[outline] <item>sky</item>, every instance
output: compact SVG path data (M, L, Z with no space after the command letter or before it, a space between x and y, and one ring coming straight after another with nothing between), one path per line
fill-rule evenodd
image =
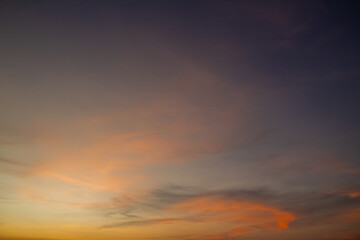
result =
M95 1L91 0L59 1L35 1L1 0L0 5L0 207L0 240L273 240L360 240L360 93L360 48L359 7L354 1L211 1L194 0L170 1L151 0Z

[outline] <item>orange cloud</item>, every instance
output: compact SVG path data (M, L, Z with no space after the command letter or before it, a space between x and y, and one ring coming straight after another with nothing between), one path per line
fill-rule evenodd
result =
M360 197L360 193L359 191L349 190L344 190L340 191L335 191L331 193L344 196L347 196L351 198L356 198Z
M354 232L356 233L344 233L329 235L327 234L323 236L323 239L330 240L358 240L360 235L359 234L359 233Z
M351 209L351 210L344 213L340 216L341 221L343 221L353 223L360 223L360 208L354 208L356 209Z
M72 185L95 190L105 190L117 193L125 188L133 190L136 188L147 189L152 177L146 177L147 181L143 181L144 177L142 169L155 163L189 161L201 155L217 152L234 146L234 141L238 143L252 137L253 132L248 133L246 129L242 129L242 135L234 140L233 135L243 127L240 123L248 121L248 112L253 110L247 106L251 93L246 89L234 89L221 82L201 75L197 80L184 82L181 91L185 91L190 100L177 94L173 98L166 94L159 99L152 99L142 104L132 106L122 105L113 109L97 110L90 114L71 116L63 120L67 124L61 124L55 119L38 120L37 125L38 138L35 144L39 153L39 157L28 175L33 178L43 178L56 179ZM221 89L229 93L216 99L216 105L204 105L201 97L210 98L197 91L187 90L187 84L195 84L199 89L204 88L207 92L216 93ZM237 104L226 104L229 102Z
M360 192L349 192L348 195L349 196L352 198L355 198L360 197Z
M203 221L226 223L232 225L227 235L233 237L240 236L253 231L255 226L272 231L277 231L288 228L289 223L296 219L295 215L290 212L284 211L274 207L255 203L247 201L242 201L231 199L220 198L208 196L196 198L173 205L168 209L172 211L183 212L202 215L204 217Z

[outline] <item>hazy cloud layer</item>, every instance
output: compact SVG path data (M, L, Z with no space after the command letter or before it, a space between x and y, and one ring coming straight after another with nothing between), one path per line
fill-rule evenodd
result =
M158 1L4 1L0 3L1 38L0 79L0 219L3 236L16 239L39 239L47 231L46 239L89 240L101 239L108 240L176 239L203 240L241 239L246 240L263 239L322 240L359 238L360 154L359 147L360 91L358 6L349 2L317 1L200 1Z

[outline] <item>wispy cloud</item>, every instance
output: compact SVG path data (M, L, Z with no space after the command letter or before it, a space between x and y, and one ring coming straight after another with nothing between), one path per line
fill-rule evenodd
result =
M28 163L15 160L11 159L4 158L0 157L0 163L12 165L14 166L27 167L33 166L32 164Z
M207 222L222 224L230 224L225 232L220 232L218 236L208 236L204 239L220 239L228 237L234 237L257 232L259 228L275 231L288 228L292 229L296 229L311 225L325 225L332 221L338 221L335 219L350 219L354 222L355 213L360 209L360 198L332 193L304 192L286 192L272 191L268 189L233 189L214 191L205 191L200 189L177 186L170 186L165 188L154 190L140 200L135 199L127 207L128 213L137 215L139 219L127 221L126 217L122 216L122 221L112 224L102 226L102 228L117 228L141 225L178 224L189 222L196 224ZM174 217L146 219L150 211L152 216L172 216ZM122 211L123 207L119 207L118 212Z

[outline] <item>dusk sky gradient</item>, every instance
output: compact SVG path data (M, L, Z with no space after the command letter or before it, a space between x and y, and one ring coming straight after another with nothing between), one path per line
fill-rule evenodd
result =
M89 0L59 1L31 1L1 0L0 8L0 240L273 240L360 240L360 49L359 7L355 1L205 1L200 0L96 1Z

